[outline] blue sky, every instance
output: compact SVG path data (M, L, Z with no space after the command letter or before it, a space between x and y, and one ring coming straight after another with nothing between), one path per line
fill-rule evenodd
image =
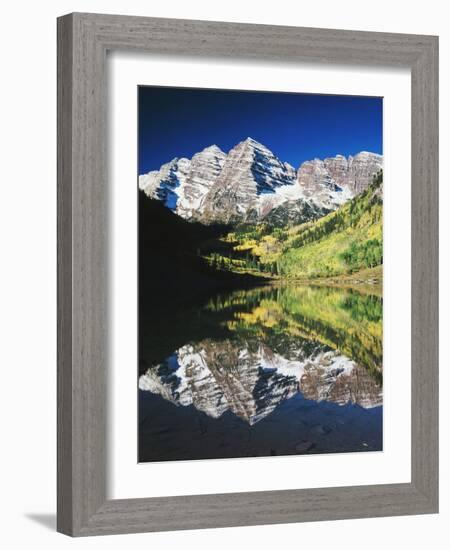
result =
M185 88L151 87L138 87L139 101L139 174L156 169L176 156L191 158L193 154L212 144L216 144L225 152L247 137L251 137L265 145L283 161L288 162L296 168L305 160L342 154L346 156L364 150L382 154L382 98L372 97L245 91L211 90Z

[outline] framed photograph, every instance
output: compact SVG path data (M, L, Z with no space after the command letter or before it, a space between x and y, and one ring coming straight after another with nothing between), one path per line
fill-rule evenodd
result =
M58 531L75 536L431 513L438 512L438 37L72 13L58 19Z

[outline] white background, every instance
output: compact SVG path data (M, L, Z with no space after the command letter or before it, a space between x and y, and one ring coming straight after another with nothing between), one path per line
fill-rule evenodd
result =
M260 0L244 2L240 0L226 2L166 0L160 2L136 1L69 1L25 2L18 0L3 7L0 55L2 80L0 88L1 176L0 227L2 261L1 278L1 417L2 421L1 490L2 545L8 548L37 547L50 548L122 548L166 548L178 545L194 549L256 546L261 549L283 544L342 549L357 544L367 549L388 548L399 543L410 549L428 547L443 548L448 542L448 524L450 517L449 467L450 447L448 424L450 405L444 392L450 381L447 355L443 349L441 358L441 514L433 516L371 519L294 525L253 527L188 532L134 535L73 540L54 533L55 493L55 450L56 272L55 238L56 234L56 140L55 136L56 110L55 16L72 11L85 11L295 25L380 31L440 34L441 98L450 98L450 32L444 3L436 0L403 2L380 0L369 5L357 0L298 2L286 0L265 4ZM449 279L448 239L450 223L446 205L450 204L450 194L445 167L450 144L448 99L441 102L441 240L442 244L441 281ZM450 326L448 313L449 297L448 285L441 285L441 336L445 346Z
M113 234L110 250L112 258L110 272L113 276L110 304L112 308L110 364L108 379L108 412L110 441L108 452L112 464L109 469L109 497L128 498L251 491L406 482L410 482L410 322L410 289L411 249L404 242L410 242L410 134L411 107L410 100L411 75L409 70L373 69L357 67L336 67L301 64L281 66L273 63L235 62L228 60L183 60L118 52L111 55L108 61L109 127L121 130L109 132L109 171L113 214L110 226ZM384 210L383 214L384 242L384 268L383 417L383 452L299 456L168 462L136 464L137 434L136 410L137 404L136 382L128 366L137 364L137 233L136 184L137 162L137 84L254 89L267 89L267 81L273 90L383 96ZM398 211L403 211L403 229L398 231Z

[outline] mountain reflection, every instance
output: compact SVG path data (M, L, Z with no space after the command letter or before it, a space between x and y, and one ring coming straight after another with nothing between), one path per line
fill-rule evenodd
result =
M353 404L368 409L382 404L382 302L380 297L343 289L293 285L239 291L221 295L205 304L198 314L207 321L195 323L200 329L196 335L186 329L187 341L163 360L149 366L139 378L139 388L160 396L177 406L191 406L212 418L219 418L228 410L251 426L268 416L284 401L299 393L306 399L318 402L326 401L339 405Z

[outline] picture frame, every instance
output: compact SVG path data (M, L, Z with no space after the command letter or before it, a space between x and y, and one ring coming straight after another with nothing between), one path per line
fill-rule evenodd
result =
M58 18L58 392L57 531L74 536L208 528L431 513L438 513L438 37L429 36L138 17L74 13ZM112 500L107 500L107 404L104 389L107 383L108 347L108 195L106 138L107 114L106 52L113 50L131 50L153 54L204 56L279 61L402 67L411 69L411 159L412 234L411 353L411 482L407 483Z

